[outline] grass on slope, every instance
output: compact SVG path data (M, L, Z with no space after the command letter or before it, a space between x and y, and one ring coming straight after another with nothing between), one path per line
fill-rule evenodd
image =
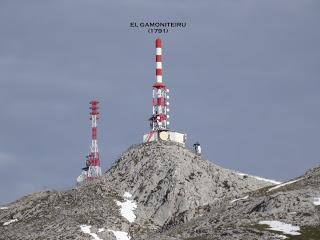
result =
M250 226L258 230L263 231L267 231L275 233L280 235L284 235L287 237L286 240L320 240L320 226L303 226L301 227L299 233L300 231L301 235L290 235L282 233L282 232L271 230L268 229L269 226L268 225L260 224Z
M287 240L319 240L320 238L320 226L303 226L305 227L301 227L300 233L302 234L300 235L293 236L287 235Z

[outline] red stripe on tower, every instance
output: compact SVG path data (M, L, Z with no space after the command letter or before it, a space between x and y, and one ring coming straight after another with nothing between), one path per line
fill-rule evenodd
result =
M158 38L156 40L156 48L161 48L162 47L161 40L162 39Z
M92 127L92 139L95 140L97 139L97 128L96 127Z

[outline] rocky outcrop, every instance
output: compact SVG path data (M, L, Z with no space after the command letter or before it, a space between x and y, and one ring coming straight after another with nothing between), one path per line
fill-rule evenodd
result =
M160 234L156 237L167 236L174 236L179 239L235 239L256 239L263 240L288 238L289 239L320 239L320 167L308 171L302 176L287 182L272 187L268 187L254 191L238 199L225 198L215 203L211 203L206 206L197 209L198 216L190 221L185 223L175 225ZM265 221L280 222L285 225L291 225L300 228L299 235L292 235L284 233L280 231L272 231L265 225L261 223ZM152 239L147 237L143 239Z
M170 142L135 145L126 151L106 173L104 177L66 191L49 191L31 194L7 206L0 207L0 239L10 240L35 239L75 239L114 240L125 239L138 240L210 240L214 239L225 240L246 239L250 240L291 239L320 239L320 188L320 167L309 170L304 175L290 181L276 185L256 177L223 168L203 159L184 147ZM284 232L271 230L265 225L268 221L286 228L292 226L295 231Z
M195 215L192 211L202 206L218 201L222 198L228 197L232 197L236 198L241 196L245 193L263 187L272 185L270 182L259 180L252 176L241 174L235 171L223 168L203 159L186 148L175 143L169 142L153 143L136 145L123 154L120 158L107 172L105 177L105 181L117 188L123 191L130 191L140 206L137 213L141 224L145 224L147 222L155 227L161 227L165 225L172 224L180 214L189 211L184 216L184 221L188 221Z
M92 226L90 230L98 235L105 240L116 240L115 235L107 229L124 231L129 229L130 223L121 216L120 212L115 200L121 201L122 197L108 185L96 181L85 186L79 187L63 192L51 191L41 192L29 195L7 206L0 209L0 239L10 240L11 239L20 240L30 239L34 240L39 239L53 240L60 239L90 239L91 236L81 231L81 226ZM98 233L98 228L106 230Z

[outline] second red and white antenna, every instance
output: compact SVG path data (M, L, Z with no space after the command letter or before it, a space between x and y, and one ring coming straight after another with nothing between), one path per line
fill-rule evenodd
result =
M90 151L88 155L87 154L86 165L82 170L82 174L77 178L77 182L79 183L97 178L103 175L102 174L102 173L100 165L100 158L97 140L97 121L99 118L99 111L98 113L99 106L98 108L99 101L95 100L90 101L90 106L91 134L91 142Z

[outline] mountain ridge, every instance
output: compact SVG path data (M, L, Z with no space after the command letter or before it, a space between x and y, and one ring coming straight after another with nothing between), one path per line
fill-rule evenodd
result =
M311 235L319 236L316 227L320 225L320 194L319 186L320 178L320 167L313 168L298 178L277 185L261 180L262 178L223 168L202 158L183 146L172 142L160 142L135 145L124 152L103 177L65 191L48 191L31 194L21 198L5 207L0 208L0 239L48 239L147 240L155 239L172 240L253 239L280 239ZM265 222L273 226L300 227L298 231L284 232L269 230ZM317 239L312 237L303 239ZM317 196L319 201L317 206Z

